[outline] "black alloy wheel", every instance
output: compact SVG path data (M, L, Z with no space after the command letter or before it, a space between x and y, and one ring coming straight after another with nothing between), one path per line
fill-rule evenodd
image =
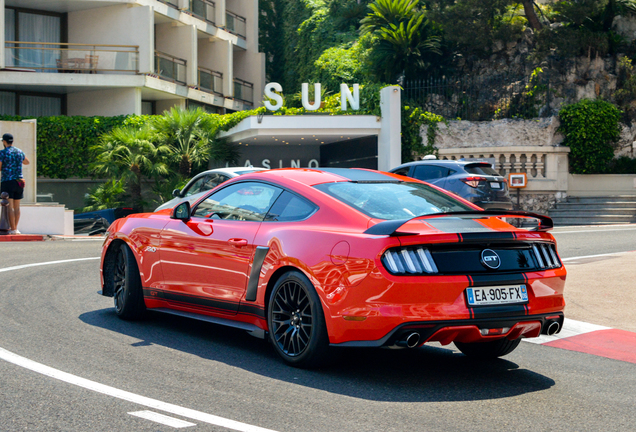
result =
M328 337L324 320L324 315L318 295L308 279L301 272L293 271L285 274L278 280L272 291L269 302L268 315L268 323L270 340L278 354L290 365L298 367L317 367L323 363L327 352L328 344Z
M116 245L114 266L112 275L114 298L114 304L117 315L122 319L133 320L142 318L146 310L141 285L141 281L137 264L131 250L124 244Z
M490 359L504 356L512 352L521 343L521 338L510 340L506 338L502 338L494 341L469 343L453 342L461 352L467 356L482 359Z

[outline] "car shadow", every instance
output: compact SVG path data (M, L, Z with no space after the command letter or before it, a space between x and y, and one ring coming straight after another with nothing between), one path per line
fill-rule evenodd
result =
M274 379L342 395L376 401L413 402L467 401L506 398L544 390L556 385L554 380L533 371L521 368L516 363L503 359L477 362L452 349L453 345L446 347L425 346L421 348L396 350L384 349L340 349L336 351L336 360L327 367L315 370L304 370L287 366L278 356L269 344L240 330L171 315L152 312L142 321L131 322L120 320L111 308L84 313L79 318L85 323L142 340L131 346L159 345L191 354L210 361L220 362Z

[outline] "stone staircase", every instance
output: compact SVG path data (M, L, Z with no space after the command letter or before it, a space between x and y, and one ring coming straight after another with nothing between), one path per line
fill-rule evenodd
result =
M558 203L554 209L550 209L548 213L553 220L555 226L576 225L595 225L636 223L636 195L622 195L618 196L596 197L568 197L566 202Z

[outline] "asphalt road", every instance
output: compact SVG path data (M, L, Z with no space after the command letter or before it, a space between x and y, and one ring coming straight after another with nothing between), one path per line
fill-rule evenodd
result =
M221 426L227 418L240 423L230 424L234 429L258 432L257 427L278 431L438 431L461 430L516 431L631 430L636 422L636 365L575 352L526 343L505 358L492 362L474 362L449 347L432 346L414 350L354 350L346 352L337 366L317 371L296 370L283 364L267 344L240 331L156 313L143 322L127 322L117 319L110 299L98 295L98 260L75 261L6 271L8 267L52 261L97 257L102 242L51 241L40 243L0 244L0 355L19 364L0 359L0 431L173 431L174 427L137 417L130 412L150 411L191 423L191 431L225 431L233 429ZM617 228L560 228L555 230L562 258L635 250L636 225ZM27 366L49 374L36 373Z

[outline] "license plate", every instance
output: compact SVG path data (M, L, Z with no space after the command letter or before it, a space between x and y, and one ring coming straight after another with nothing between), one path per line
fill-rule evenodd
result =
M501 184L497 182L490 182L490 185L492 189L501 189Z
M528 302L528 295L526 285L516 285L514 286L467 288L466 293L467 299L470 306L488 305L507 304L524 303Z

